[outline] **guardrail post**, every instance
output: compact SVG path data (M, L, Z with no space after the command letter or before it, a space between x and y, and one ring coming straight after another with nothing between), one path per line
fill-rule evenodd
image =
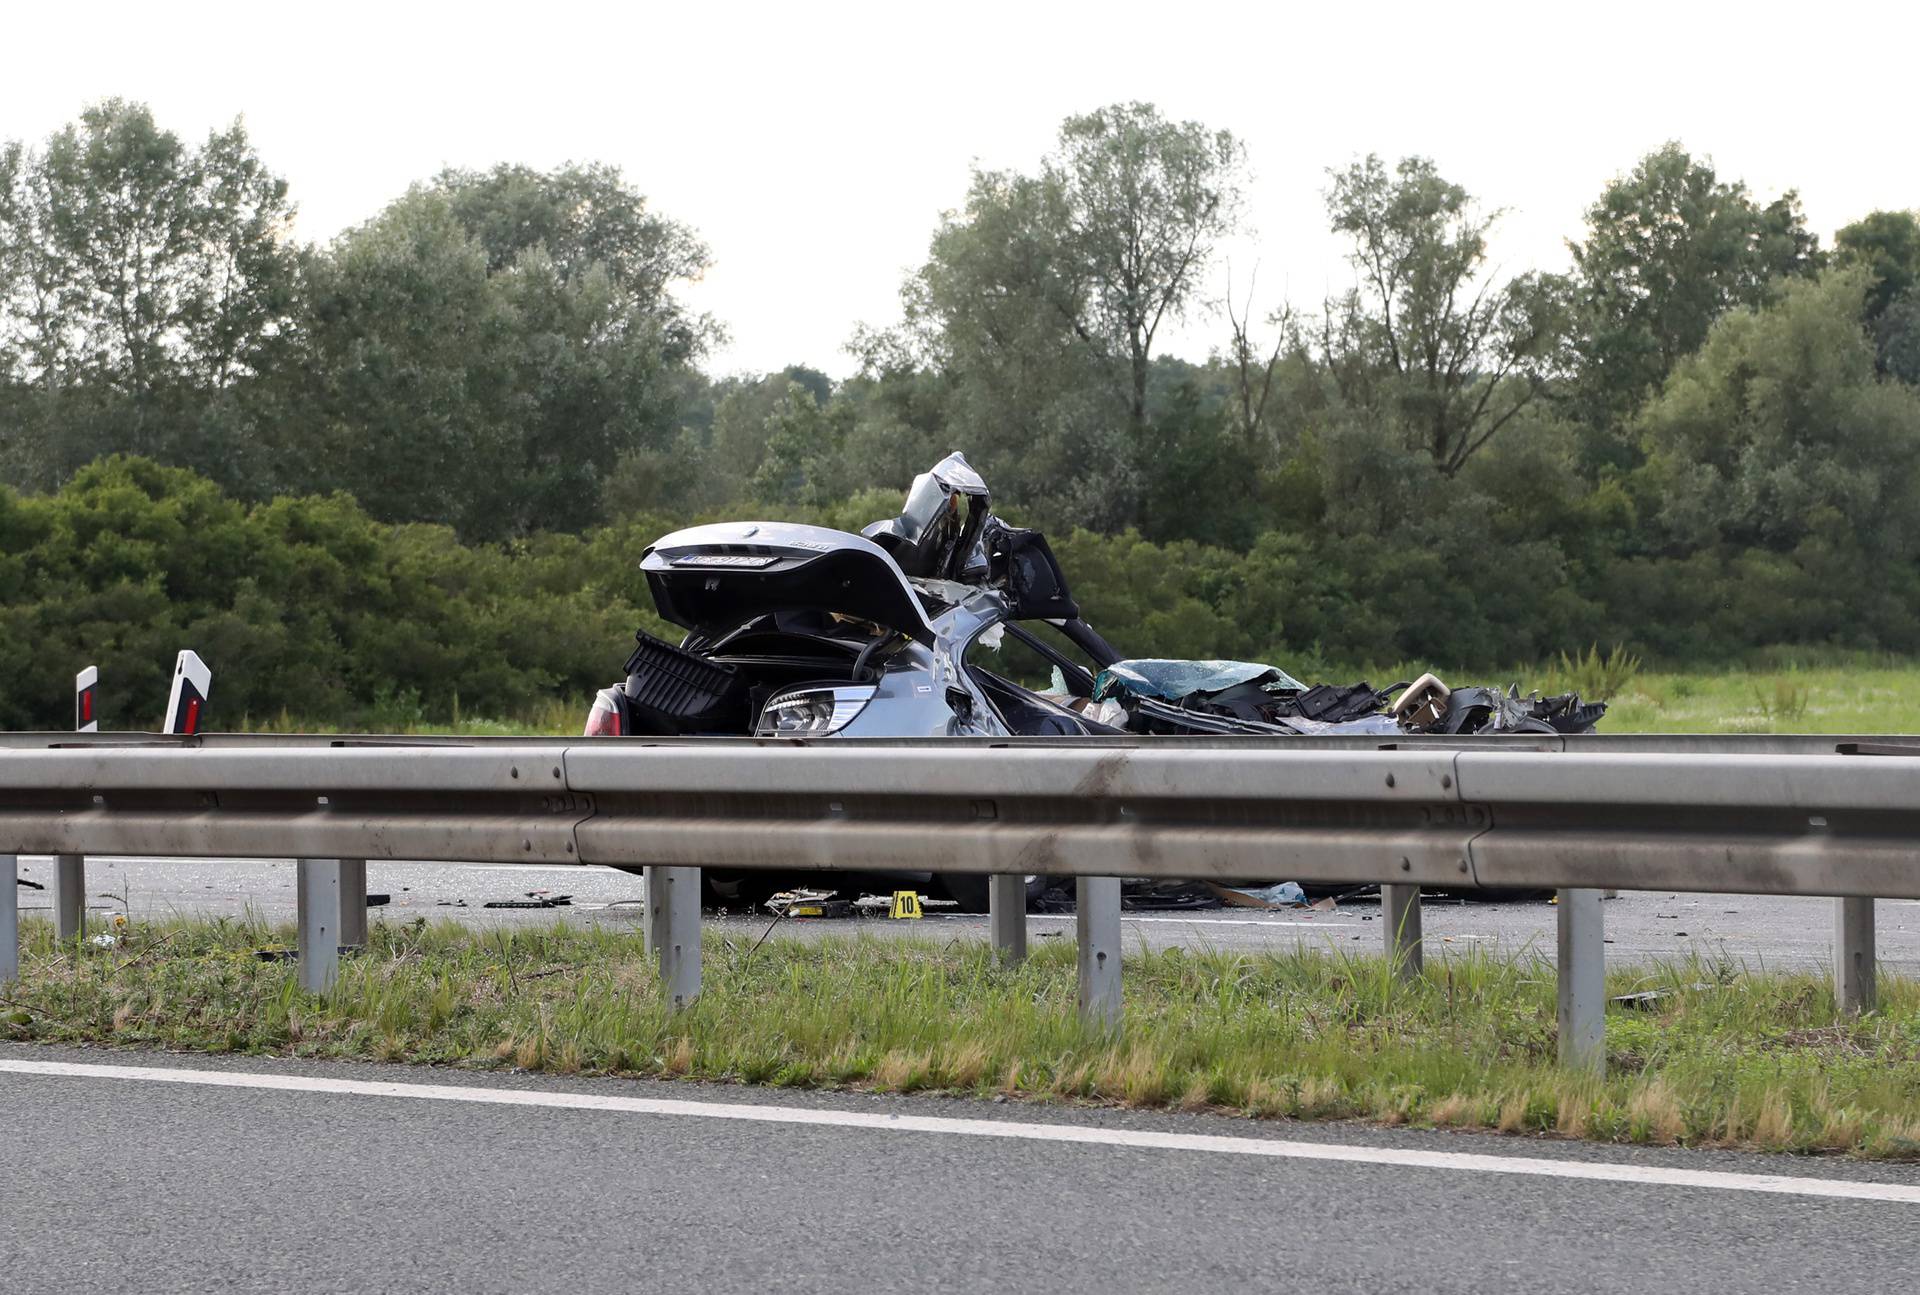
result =
M308 992L321 993L331 988L337 978L342 920L342 868L340 860L303 858L297 861L298 974L300 987Z
M1397 976L1402 979L1418 979L1423 971L1423 945L1421 891L1418 884L1388 883L1381 886L1382 916L1385 925L1386 953Z
M700 873L699 868L649 866L645 868L646 946L657 962L664 996L675 1011L689 1006L700 994L701 952Z
M0 888L4 888L4 895L0 895L0 984L10 983L18 977L18 942L17 857L13 855L0 855Z
M1121 880L1117 877L1080 876L1076 888L1076 931L1078 947L1078 1006L1083 1021L1115 1030L1120 1024L1122 1012L1121 960Z
M1023 962L1028 952L1026 877L1020 874L991 874L989 880L990 941L1002 964L1011 966Z
M1842 897L1835 900L1834 988L1837 1011L1842 1014L1857 1014L1873 1011L1877 1005L1875 903L1873 898Z
M365 859L343 859L339 861L341 908L339 942L341 946L364 948L368 941L368 913L366 901L366 881L367 867Z
M1605 1051L1604 921L1600 890L1588 888L1563 888L1557 891L1557 971L1559 1058L1561 1066L1598 1073L1604 1069Z
M85 934L85 856L63 854L55 856L53 907L56 939L63 942L79 941Z

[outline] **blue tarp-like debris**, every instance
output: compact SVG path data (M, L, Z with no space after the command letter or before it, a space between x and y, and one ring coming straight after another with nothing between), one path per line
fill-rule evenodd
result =
M1303 685L1276 667L1260 663L1223 660L1134 659L1117 662L1101 671L1096 678L1093 697L1097 702L1115 695L1141 696L1173 701L1195 694L1211 694L1248 683L1275 690L1303 690Z

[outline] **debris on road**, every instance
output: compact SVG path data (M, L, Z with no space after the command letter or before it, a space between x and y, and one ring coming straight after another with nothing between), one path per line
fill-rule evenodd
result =
M1234 887L1213 883L1205 883L1208 889L1224 903L1230 906L1274 910L1307 906L1307 900L1304 891L1297 882L1288 881L1262 887Z
M1130 911L1156 911L1207 909L1219 907L1220 900L1208 884L1176 880L1126 879L1122 886L1122 907Z
M555 895L549 890L524 891L525 899L494 901L487 902L482 906L489 909L542 909L572 906L572 896L568 894Z
M768 911L785 918L840 918L852 916L853 903L837 898L837 891L796 889L776 893L768 898L763 905Z
M45 890L44 884L32 881L25 878L16 877L16 885L22 886L38 890Z

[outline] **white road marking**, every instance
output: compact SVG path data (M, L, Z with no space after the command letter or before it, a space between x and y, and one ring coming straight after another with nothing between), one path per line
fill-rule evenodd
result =
M775 1105L640 1098L605 1094L358 1080L248 1072L0 1059L0 1074L181 1084L242 1089L438 1101L950 1135L1348 1163L1463 1172L1506 1174L1649 1186L1686 1187L1920 1205L1920 1186L1773 1174L1753 1174L1644 1165L1311 1142L1252 1137L1175 1133L1090 1126L892 1114Z

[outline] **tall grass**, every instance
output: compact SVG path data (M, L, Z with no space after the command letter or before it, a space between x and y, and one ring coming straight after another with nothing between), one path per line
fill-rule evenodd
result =
M1864 1020L1838 1016L1825 981L1685 962L1652 972L1614 972L1612 991L1663 989L1651 1010L1613 1012L1606 1078L1586 1078L1557 1068L1552 970L1538 962L1471 954L1436 964L1415 986L1396 983L1383 960L1313 952L1128 951L1126 1023L1118 1036L1082 1027L1075 1010L1073 950L1047 944L1020 968L1002 969L985 948L859 938L765 943L710 936L703 998L677 1016L661 1006L655 975L633 934L589 925L481 934L449 924L375 925L369 950L345 962L337 987L322 997L299 992L290 964L253 953L290 942L291 929L226 919L135 925L118 949L57 947L45 923L26 923L22 981L0 996L0 1037L603 1074L682 1076L765 1084L958 1093L1226 1112L1254 1117L1351 1118L1633 1142L1720 1145L1889 1157L1920 1157L1920 990L1904 980L1883 983L1883 1011Z

